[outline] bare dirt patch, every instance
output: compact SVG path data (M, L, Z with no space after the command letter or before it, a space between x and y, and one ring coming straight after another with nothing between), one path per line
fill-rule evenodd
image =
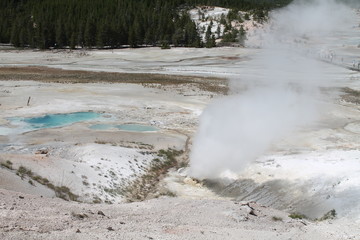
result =
M96 72L73 70L65 70L53 68L41 67L2 67L0 70L0 80L27 80L57 83L97 83L101 82L112 83L125 83L142 84L151 87L155 84L160 84L163 86L171 86L191 84L200 89L210 92L222 94L227 94L228 88L227 79L211 77L187 76L158 74L128 73L98 72Z

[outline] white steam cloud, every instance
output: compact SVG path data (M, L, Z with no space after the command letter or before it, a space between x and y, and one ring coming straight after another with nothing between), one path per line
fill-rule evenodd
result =
M243 74L237 80L232 80L230 86L231 96L216 100L205 109L201 117L198 131L195 137L190 159L190 175L197 178L220 178L225 171L239 172L249 163L265 152L271 144L280 138L290 134L298 128L313 122L317 116L317 109L316 98L319 87L327 84L322 64L312 58L318 50L318 45L324 46L324 41L334 33L340 31L349 24L352 13L350 9L334 0L309 0L307 1L297 1L285 8L272 13L270 26L263 34L264 49L249 63L249 68L244 68Z

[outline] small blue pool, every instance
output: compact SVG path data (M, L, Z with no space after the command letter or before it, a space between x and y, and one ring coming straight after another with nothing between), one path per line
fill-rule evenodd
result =
M19 117L7 118L11 126L4 125L0 127L0 135L6 135L19 134L36 130L49 128L62 127L70 125L75 123L93 120L108 121L109 117L104 118L104 114L93 112L73 112L75 113L57 114L49 114L37 117L25 118ZM136 124L123 124L119 125L115 124L107 124L95 124L88 127L93 130L117 130L133 132L155 132L160 130L155 127L146 125Z
M42 116L38 117L24 118L17 117L13 118L8 118L12 125L20 126L26 130L26 131L46 128L61 127L73 124L79 122L87 121L95 119L100 117L101 115L100 113L92 112L73 112L75 113L53 114L49 114Z
M158 131L158 129L156 127L143 125L135 124L123 124L121 125L116 125L116 129L117 128L121 130L128 131L145 132L154 131Z
M155 127L146 125L136 124L123 124L119 125L105 124L98 124L90 126L90 129L97 130L101 130L118 129L123 131L140 132L152 132L159 131L159 129Z
M114 128L114 126L110 124L94 124L96 125L91 125L89 128L93 130L107 130L113 128Z

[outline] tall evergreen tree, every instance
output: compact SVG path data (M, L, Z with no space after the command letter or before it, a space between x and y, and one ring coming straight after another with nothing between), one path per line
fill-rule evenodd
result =
M96 26L94 20L91 18L89 18L86 23L84 33L84 38L85 46L90 48L96 44Z
M243 26L241 26L239 33L239 43L243 46L245 46L245 41L247 40L245 28L244 30Z
M63 26L63 23L60 18L57 22L56 29L56 43L55 47L57 48L61 48L65 46L66 44L66 39L65 30Z

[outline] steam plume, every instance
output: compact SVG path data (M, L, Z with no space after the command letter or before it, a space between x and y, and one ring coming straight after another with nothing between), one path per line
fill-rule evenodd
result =
M333 33L343 30L344 26L348 26L352 13L350 9L334 0L310 0L306 1L295 1L286 8L271 13L271 22L267 30L263 34L263 50L248 63L249 67L245 67L242 75L237 79L232 80L230 85L233 95L216 100L205 109L201 117L198 131L195 137L190 160L190 173L193 177L202 178L220 178L225 171L240 172L250 162L254 160L266 151L272 143L284 136L290 134L298 128L315 121L317 114L317 107L316 102L318 88L327 84L322 64L311 57L319 50L319 45L323 46L327 38L331 37ZM256 65L257 72L253 72Z

